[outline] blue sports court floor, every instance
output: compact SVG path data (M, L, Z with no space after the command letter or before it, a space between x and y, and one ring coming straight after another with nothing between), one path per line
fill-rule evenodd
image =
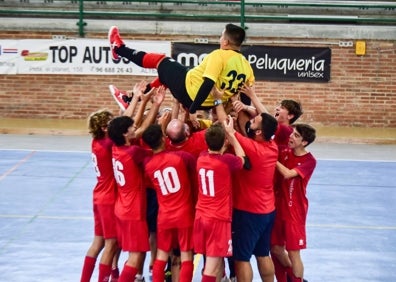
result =
M95 183L95 178L90 158L89 147L89 137L76 140L57 136L44 138L0 135L0 281L79 281L83 258L91 242L93 234L91 203L92 189ZM396 183L393 176L396 169L396 146L343 145L313 144L311 150L318 159L318 164L308 188L310 203L308 223L308 249L302 251L305 268L305 277L309 282L336 281L396 281ZM200 281L201 259L194 276L194 281ZM121 267L125 259L123 254L119 262ZM254 281L260 281L256 269ZM92 280L97 281L97 269Z

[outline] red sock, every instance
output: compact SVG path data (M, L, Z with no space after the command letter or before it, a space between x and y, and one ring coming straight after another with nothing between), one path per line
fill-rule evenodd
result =
M157 258L154 262L152 270L152 281L155 282L163 282L165 279L165 275L164 270L167 263L167 261L157 260Z
M152 81L150 83L150 87L152 88L156 88L162 85L164 85L160 82L159 77L157 77Z
M271 253L271 257L274 264L275 272L275 276L278 282L287 282L287 276L286 267L284 267L276 257L275 255Z
M113 268L111 272L111 278L110 282L118 282L119 275L119 271L118 267L114 268Z
M200 281L205 282L215 282L216 280L216 276L203 275L202 278L202 280Z
M99 273L98 282L108 282L110 280L110 276L112 272L111 265L108 265L100 263L99 266Z
M135 277L138 271L137 268L130 266L129 266L126 264L125 264L121 273L119 277L118 282L125 282L134 281L135 279Z
M142 67L147 68L151 68L156 69L159 63L165 56L165 54L150 53L146 53L143 58L142 63Z
M80 282L89 282L90 280L95 267L96 259L97 258L86 256L84 262L81 277Z
M180 282L190 282L192 281L193 273L193 267L194 269L193 262L191 261L185 261L181 263L180 274Z

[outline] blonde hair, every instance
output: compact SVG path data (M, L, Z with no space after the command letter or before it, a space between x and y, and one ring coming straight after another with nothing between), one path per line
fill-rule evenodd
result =
M113 119L113 115L109 110L105 109L102 109L97 111L90 114L88 118L88 126L89 132L94 139L101 139L105 137L106 133L103 128L107 128L109 121Z

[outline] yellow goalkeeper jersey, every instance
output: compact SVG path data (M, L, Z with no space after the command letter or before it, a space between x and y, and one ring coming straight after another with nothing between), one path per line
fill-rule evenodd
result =
M186 88L190 98L194 101L198 91L203 82L204 78L208 78L214 81L217 88L224 90L223 101L227 101L232 96L238 93L241 86L245 83L251 85L255 82L253 70L245 57L239 51L218 49L208 54L199 65L188 71L186 78ZM210 94L207 99L203 102L202 106L208 106L210 107L214 105L214 99Z

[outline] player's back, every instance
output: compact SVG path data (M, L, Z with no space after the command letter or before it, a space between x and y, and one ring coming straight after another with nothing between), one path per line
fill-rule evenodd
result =
M163 151L153 155L145 165L145 170L146 174L150 179L156 191L159 206L158 219L158 226L162 225L167 228L180 227L186 227L191 225L193 221L193 213L194 209L193 202L193 177L195 173L195 158L189 153L181 151L173 152L167 151Z
M116 196L116 185L113 171L112 160L112 141L108 138L101 139L92 139L91 150L93 163L97 178L97 182L94 191L93 199L95 204L114 204Z
M228 221L231 221L232 199L232 173L242 168L242 160L237 156L229 154L219 155L221 154L210 154L207 152L202 152L197 161L197 168L199 189L198 200L196 207L196 216L211 218Z

